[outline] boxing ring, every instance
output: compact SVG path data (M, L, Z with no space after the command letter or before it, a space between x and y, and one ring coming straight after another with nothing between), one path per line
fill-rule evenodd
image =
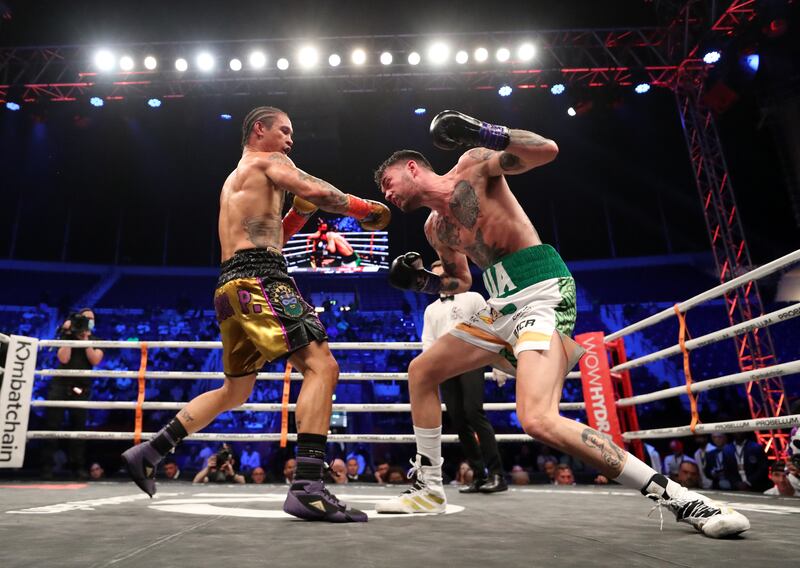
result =
M227 552L227 561L317 564L319 559L355 562L358 566L398 565L420 556L434 566L508 566L558 564L570 566L715 566L735 562L748 566L768 559L773 566L796 565L796 535L800 533L800 499L755 494L702 491L719 501L727 502L750 517L752 529L736 540L716 541L704 538L687 525L666 522L661 532L657 519L646 519L650 505L639 493L616 486L512 486L508 492L495 495L463 495L448 487L448 515L374 515L373 503L395 496L403 487L360 484L334 487L337 496L370 513L370 523L341 526L297 521L279 511L287 488L273 485L218 486L160 482L157 497L151 501L131 483L104 482L51 484L2 482L0 486L0 531L4 566L58 563L65 566L124 566L155 561L177 566L198 566ZM800 261L800 251L794 252L609 335L587 334L602 341L596 359L612 358L606 376L621 381L611 401L620 436L634 448L640 440L701 434L787 429L800 424L800 415L699 424L695 414L691 424L658 429L634 430L636 405L779 377L796 380L800 359L642 394L632 394L629 371L739 335L800 316L800 302L760 317L673 345L636 359L626 360L623 338L687 311L732 289L768 275ZM136 416L134 432L56 431L28 430L26 439L134 440L154 435L141 429L143 411L181 409L187 402L157 402L143 400L146 380L223 379L222 373L147 370L147 350L177 348L220 349L221 342L134 341L92 341L34 340L39 348L92 345L104 349L136 349L142 353L140 369L126 371L37 369L38 377L132 378L140 382L137 401L30 401L30 407L132 410ZM284 381L284 395L282 403L247 403L235 411L281 412L284 418L296 408L288 400L288 386L302 376L288 372L259 373L259 381ZM197 433L190 440L241 442L275 442L295 439L284 427L281 433ZM586 402L560 403L560 410L598 413L592 372L582 361L581 370L569 373L566 380L582 380ZM329 442L414 443L413 434L330 434ZM421 343L330 343L339 356L350 350L419 350ZM409 404L333 404L334 412L410 412ZM406 381L406 373L341 373L340 381ZM497 434L498 442L530 442L526 434ZM513 411L515 403L486 403L486 411ZM457 442L456 435L443 435L443 443ZM313 542L317 551L301 544Z

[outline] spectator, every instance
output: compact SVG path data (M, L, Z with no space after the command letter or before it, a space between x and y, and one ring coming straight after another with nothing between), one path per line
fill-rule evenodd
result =
M530 477L527 471L524 470L521 465L514 465L511 470L511 481L512 485L530 485Z
M692 489L700 488L702 480L701 471L697 463L692 459L687 457L680 463L676 479L680 484L687 488Z
M359 474L359 462L357 458L352 457L347 460L346 467L347 481L353 483L375 483L375 477L368 474Z
M793 497L800 497L800 490L797 490L790 481L790 475L787 470L785 462L778 461L774 463L770 469L770 478L774 486L764 491L764 495L769 495Z
M701 488L708 489L712 487L712 481L708 477L706 473L708 462L708 458L709 452L714 452L715 446L708 441L708 437L704 435L694 437L698 449L694 452L694 460L698 466L701 480Z
M575 485L575 478L572 470L569 465L563 464L556 465L555 482L556 485Z
M473 481L474 477L474 473L470 466L469 462L463 460L459 465L455 478L451 481L450 485L461 486L468 486Z
M554 484L556 479L556 473L557 463L554 458L553 460L548 460L543 463L543 470L547 478L547 483Z
M680 465L687 457L684 453L684 448L683 443L679 440L675 439L670 442L670 449L672 453L664 458L664 474L674 481L677 478Z
M731 481L726 477L726 473L724 465L724 457L723 450L727 443L727 435L723 433L713 433L711 437L713 448L707 451L706 458L706 475L712 482L712 487L716 489L728 490L732 489Z
M214 455L209 458L207 464L195 477L193 483L230 483L245 484L245 478L234 470L235 459L227 444L223 444L222 448Z
M405 484L407 481L407 476L403 469L398 466L393 466L389 468L386 478L386 483L391 484Z
M256 468L261 466L261 458L259 453L257 450L253 450L251 444L247 444L244 451L241 456L241 472L246 473Z
M297 462L295 458L290 458L286 460L283 469L283 484L291 484L293 483L297 467Z
M552 454L552 450L548 446L542 445L539 454L536 459L537 468L539 471L546 472L545 463L550 462L558 463L557 458Z
M762 492L769 487L769 474L768 461L761 446L749 438L746 433L739 432L734 434L734 442L727 444L723 449L723 465L726 477L731 481L732 488L744 491L757 491Z
M105 476L104 470L100 464L95 462L90 465L89 470L89 476L88 474L90 480L95 481L103 479Z
M660 454L655 447L647 443L643 443L645 453L645 457L644 461L653 468L656 472L660 473L664 473L664 469L662 461Z
M250 479L251 483L256 484L264 484L266 479L266 475L265 471L262 467L258 466L253 468L250 475Z
M162 463L163 480L168 481L176 481L181 480L181 471L177 463L174 459L170 458L166 458Z
M338 484L343 484L348 482L346 466L343 460L339 458L335 458L331 463L326 473L326 482L330 483L331 482Z
M388 475L391 468L390 464L385 461L381 461L378 465L375 470L374 474L376 482L381 484L388 483Z

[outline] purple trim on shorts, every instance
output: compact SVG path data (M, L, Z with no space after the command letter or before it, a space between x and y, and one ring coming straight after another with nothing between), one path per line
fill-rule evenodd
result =
M262 293L273 315L281 326L282 331L287 349L287 350L291 351L291 345L285 327L282 322L282 321L274 309L265 291L262 278L256 278L259 283Z

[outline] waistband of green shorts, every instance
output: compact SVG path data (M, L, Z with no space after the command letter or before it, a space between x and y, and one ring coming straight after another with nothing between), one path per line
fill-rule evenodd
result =
M550 279L572 276L559 254L552 246L544 244L526 248L510 254L502 258L483 272L483 280L488 292L492 297L501 298L512 294L531 285Z

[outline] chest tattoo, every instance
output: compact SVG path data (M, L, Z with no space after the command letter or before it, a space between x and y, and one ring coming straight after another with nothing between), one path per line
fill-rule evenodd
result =
M439 216L436 223L436 235L441 242L452 248L456 248L460 246L459 227L444 216Z
M449 203L450 209L455 217L462 225L468 229L472 229L477 221L479 213L479 202L475 190L470 183L465 180L462 180L457 183L452 197Z

